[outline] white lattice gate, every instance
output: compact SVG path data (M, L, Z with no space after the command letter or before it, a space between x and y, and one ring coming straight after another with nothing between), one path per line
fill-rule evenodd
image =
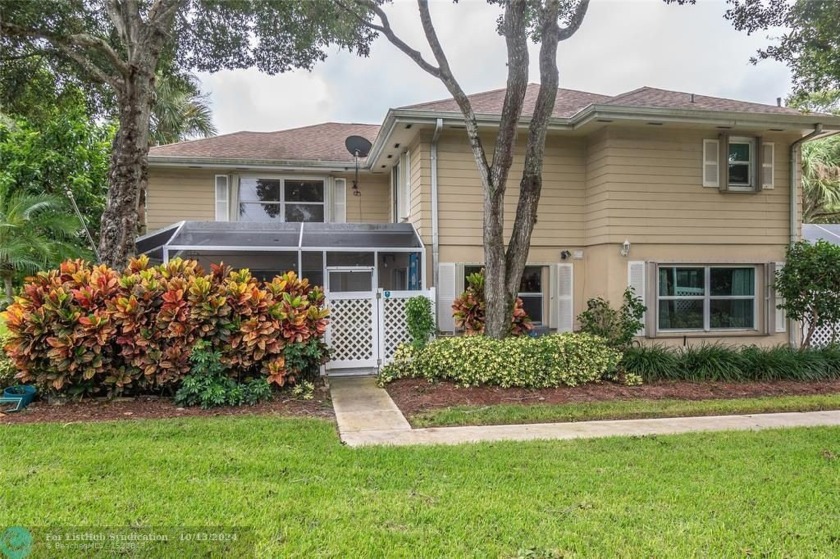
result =
M423 295L433 301L433 290L423 291L391 291L379 289L376 293L334 293L328 295L327 300L330 311L330 321L326 338L332 352L330 360L325 367L328 371L365 374L390 361L400 343L410 341L406 318L406 303L409 298Z

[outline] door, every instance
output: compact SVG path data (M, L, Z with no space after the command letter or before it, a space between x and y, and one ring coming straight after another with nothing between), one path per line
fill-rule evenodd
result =
M374 268L370 267L328 267L326 277L326 291L327 301L330 308L330 319L326 337L327 343L332 352L331 359L326 366L327 370L334 371L361 369L359 373L367 373L378 366L378 316Z

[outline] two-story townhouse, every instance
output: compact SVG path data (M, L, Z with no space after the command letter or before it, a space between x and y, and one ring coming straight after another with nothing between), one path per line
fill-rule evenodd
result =
M799 237L801 188L798 172L798 148L804 141L840 131L840 118L780 107L642 87L614 97L559 89L547 140L541 204L520 294L533 321L559 331L571 330L589 298L601 296L618 305L628 284L648 306L643 337L666 343L695 343L700 340L769 345L789 342L792 328L777 307L770 280L783 261L787 244ZM243 132L152 148L145 220L151 232L138 240L138 250L160 260L185 255L208 263L221 260L265 276L292 268L325 287L329 294L436 288L438 327L452 332L451 303L464 286L464 276L482 267L482 191L460 113L452 99L389 110L381 126L331 123L270 133ZM489 146L498 124L504 89L470 96ZM506 215L514 215L526 130L539 86L528 87L520 141L506 196ZM344 146L348 136L362 136L373 142L368 155L357 162Z

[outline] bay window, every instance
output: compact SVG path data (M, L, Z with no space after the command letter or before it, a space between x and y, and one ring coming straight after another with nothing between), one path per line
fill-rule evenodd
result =
M682 266L658 266L658 330L663 331L681 331L752 330L756 328L756 267L686 265Z

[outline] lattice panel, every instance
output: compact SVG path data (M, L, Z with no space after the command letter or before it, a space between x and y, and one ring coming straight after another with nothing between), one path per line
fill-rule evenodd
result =
M820 347L828 345L834 342L840 342L840 324L835 324L832 326L827 326L816 330L811 339L811 347Z
M384 355L382 356L384 361L390 361L393 357L397 347L401 343L410 342L410 336L407 328L406 309L407 298L383 298L384 318L384 324L382 325L383 347Z
M373 302L370 298L361 298L357 299L335 299L330 302L330 343L333 361L359 361L375 359L376 350L375 345L375 308Z

